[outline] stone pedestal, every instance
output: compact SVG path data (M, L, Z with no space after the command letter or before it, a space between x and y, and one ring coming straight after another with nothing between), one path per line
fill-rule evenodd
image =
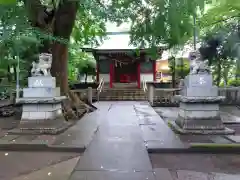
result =
M147 97L149 102L152 107L154 103L154 88L153 84L149 84L151 83L147 84L148 91L147 92Z
M179 112L178 117L175 122L170 123L173 128L180 133L205 134L230 134L234 133L234 131L225 127L221 120L219 108L219 103L226 98L222 96L218 96L218 87L212 85L212 75L210 74L204 73L202 74L191 74L186 77L184 81L184 85L181 91L181 95L175 96L180 103L180 108Z
M22 114L20 124L18 130L14 130L28 133L47 134L56 134L68 128L70 124L66 122L63 116L62 111L62 107L61 103L66 97L60 95L60 88L56 87L56 81L54 77L48 76L38 76L34 77L28 77L28 88L23 88L23 97L15 100L17 104L22 104Z

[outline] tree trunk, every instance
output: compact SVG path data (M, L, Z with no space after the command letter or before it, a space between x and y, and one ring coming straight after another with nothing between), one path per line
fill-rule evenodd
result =
M8 77L8 82L11 83L12 81L12 75L10 71L10 67L9 64L7 69L8 69L7 79Z
M239 79L240 77L240 59L237 59L237 63L235 76L235 80Z
M217 75L216 80L216 85L219 86L221 81L221 65L222 61L220 59L219 62L217 65L217 73L216 71Z
M172 62L172 88L175 88L176 84L176 66L175 57L173 57Z
M14 72L14 81L17 81L17 69L16 65L13 66Z
M46 17L43 11L44 11L45 7L41 5L40 0L25 0L25 5L29 12L30 19L33 23L32 24L40 28L40 30L45 32L52 33L56 40L52 43L51 50L48 49L49 43L44 42L44 47L40 50L47 53L52 52L52 60L51 73L53 77L56 77L57 85L59 85L61 89L61 94L67 96L69 99L63 102L63 106L65 117L68 119L77 118L72 108L74 107L78 115L78 106L83 103L77 96L69 91L68 84L68 71L67 73L68 65L68 43L74 24L79 3L78 1L70 0L61 0L55 13L53 20L47 24L46 20L45 22Z
M61 92L62 95L66 95L68 92L69 91L68 86L68 71L67 73L68 65L68 60L67 56L68 52L68 48L66 44L63 44L56 42L53 44L52 53L53 57L51 73L52 73L52 76L56 77L56 81L58 86L60 86Z
M78 2L76 1L63 0L60 4L57 11L55 15L55 19L54 23L53 34L56 38L60 38L54 42L52 50L53 58L52 63L52 67L51 71L52 75L56 77L56 80L58 84L59 84L61 89L61 93L64 94L68 93L68 70L67 72L68 66L68 43L74 24L78 7ZM65 41L66 42L60 41L59 41L60 39Z
M223 79L224 79L224 87L227 86L227 82L228 82L228 71L227 71L224 69L224 75L223 75ZM229 70L229 69L228 69Z
M87 84L87 81L88 73L85 73L85 84Z
M68 91L67 65L68 43L74 24L79 3L78 1L70 0L61 0L59 5L55 12L54 17L52 21L46 20L48 17L45 11L46 7L42 5L40 0L24 0L25 5L28 12L30 21L32 22L33 26L37 26L40 30L45 32L52 33L54 37L63 40L65 42L57 40L53 43L52 48L52 53L53 57L52 62L52 67L51 71L53 77L54 75L58 84L61 88L61 93L65 95ZM45 41L43 42L44 47L40 49L41 54L42 52L48 53L50 52L49 47L49 42Z

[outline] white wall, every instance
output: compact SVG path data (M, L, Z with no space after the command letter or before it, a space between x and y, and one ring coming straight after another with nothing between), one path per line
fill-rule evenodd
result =
M153 74L151 73L152 74L148 73L150 74L145 74L141 73L140 76L141 83L144 79L146 82L150 82L148 81L153 82L154 81L153 78Z
M93 76L92 75L88 75L87 78L87 82L94 82ZM87 76L84 75L80 77L80 82L85 82L85 77Z
M110 82L110 75L108 74L99 74L99 82L103 77L104 81L105 82Z

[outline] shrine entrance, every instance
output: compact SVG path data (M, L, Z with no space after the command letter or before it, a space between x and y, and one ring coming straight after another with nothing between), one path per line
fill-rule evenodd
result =
M97 81L99 82L103 80L105 85L111 88L118 88L122 87L126 88L135 88L142 89L141 83L148 81L156 81L156 76L155 74L156 64L154 60L153 62L147 52L147 49L89 49L85 49L84 52L92 52L93 55L97 62L96 71Z
M114 72L114 82L119 83L136 83L138 80L137 63L138 62L126 62L124 63L115 63Z

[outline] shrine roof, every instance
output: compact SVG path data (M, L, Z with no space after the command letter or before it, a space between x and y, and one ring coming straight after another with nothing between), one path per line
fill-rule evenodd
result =
M146 52L147 49L136 49L138 48L132 49L106 49L90 48L82 48L83 51L87 52L91 52L99 54L104 53L122 53L133 52L140 51L140 53Z
M106 34L108 34L106 38L100 46L96 47L87 47L81 48L82 50L86 52L90 52L98 54L105 53L123 53L140 51L140 53L142 53L147 52L145 51L151 48L139 48L131 44L130 43L130 36L128 32L109 32ZM162 49L166 49L167 48L162 45L162 46L158 48Z

